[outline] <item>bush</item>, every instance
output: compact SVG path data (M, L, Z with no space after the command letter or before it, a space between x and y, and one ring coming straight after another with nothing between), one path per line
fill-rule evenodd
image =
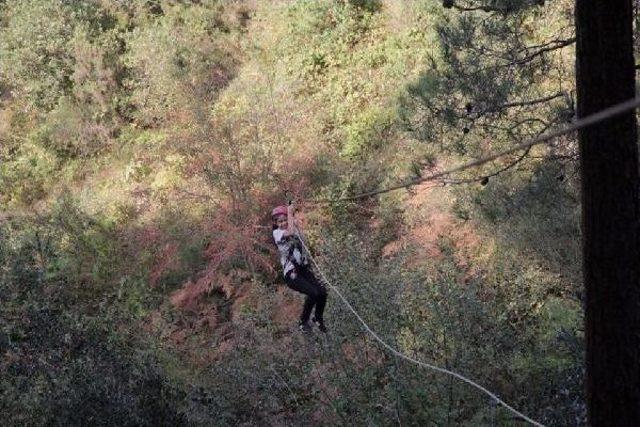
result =
M0 365L1 384L0 407L5 423L13 425L83 425L88 422L99 425L183 425L180 407L184 395L179 386L170 380L161 367L153 343L131 334L135 321L129 313L131 297L121 296L122 304L109 291L80 293L72 281L78 279L66 269L60 269L66 263L57 258L60 254L55 248L65 248L63 235L49 232L55 223L13 220L12 225L4 224L0 229L0 291L3 301L0 311L0 352L3 356Z
M131 77L127 82L127 86L132 93L131 100L136 110L135 116L144 126L157 125L169 118L185 121L184 113L205 114L200 108L208 108L216 98L219 90L227 85L233 76L236 60L232 47L233 41L228 35L233 29L223 20L222 11L214 2L205 2L200 5L176 5L165 10L162 16L157 17L148 25L135 28L129 37L128 50L124 60L131 71Z

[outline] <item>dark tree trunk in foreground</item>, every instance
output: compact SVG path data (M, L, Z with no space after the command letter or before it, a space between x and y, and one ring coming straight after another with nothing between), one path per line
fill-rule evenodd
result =
M632 111L580 131L579 135L581 162L584 278L586 291L586 366L587 372L586 385L589 424L596 426L612 425L629 426L640 425L640 305L639 190L637 135L635 113ZM583 117L635 96L635 76L632 46L632 0L576 0L578 116Z

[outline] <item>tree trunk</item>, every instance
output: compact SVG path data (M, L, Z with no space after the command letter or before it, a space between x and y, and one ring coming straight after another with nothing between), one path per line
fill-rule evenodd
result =
M640 425L640 281L639 184L637 136L635 112L632 111L579 131L582 189L583 265L586 294L586 387L589 424L594 426L615 425L627 426ZM578 117L583 117L635 96L635 78L632 29L632 0L618 0L598 1L576 0L577 66Z

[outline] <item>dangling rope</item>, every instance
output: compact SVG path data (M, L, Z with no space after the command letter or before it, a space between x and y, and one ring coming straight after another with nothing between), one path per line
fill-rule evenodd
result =
M495 401L519 417L536 426L540 427L544 427L544 425L532 419L514 408L502 400L494 393L470 379L456 372L427 363L416 359L403 353L392 346L382 339L376 332L372 330L359 314L342 294L339 289L330 282L323 272L308 248L302 234L298 229L302 246L309 256L309 258L324 281L338 296L348 308L355 316L369 334L385 348L393 354L412 363L456 378L474 387L489 396Z
M455 167L448 170L403 182L383 189L371 191L352 196L334 198L312 199L304 200L309 203L315 204L357 200L413 186L440 178L494 161L506 155L512 154L522 150L527 150L534 146L545 143L555 138L600 122L628 111L640 107L640 97L636 97L575 121L569 125L561 127L544 135L540 135L526 142L516 145L511 148ZM545 426L520 412L502 400L494 393L470 379L456 372L417 360L401 352L386 342L373 331L342 294L339 289L330 282L318 265L302 238L301 239L302 245L308 254L311 261L325 282L339 297L358 320L369 334L385 348L393 354L416 365L457 378L486 394L499 404L517 416L536 426ZM278 133L281 130L277 126Z

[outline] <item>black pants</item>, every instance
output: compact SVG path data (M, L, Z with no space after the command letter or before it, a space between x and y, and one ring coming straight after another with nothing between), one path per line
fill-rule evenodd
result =
M297 276L293 280L290 273L285 277L285 281L290 288L306 295L306 297L300 320L305 324L309 319L313 308L315 305L315 318L319 321L323 321L323 313L327 297L327 292L323 284L318 281L311 270L307 267L296 267Z

